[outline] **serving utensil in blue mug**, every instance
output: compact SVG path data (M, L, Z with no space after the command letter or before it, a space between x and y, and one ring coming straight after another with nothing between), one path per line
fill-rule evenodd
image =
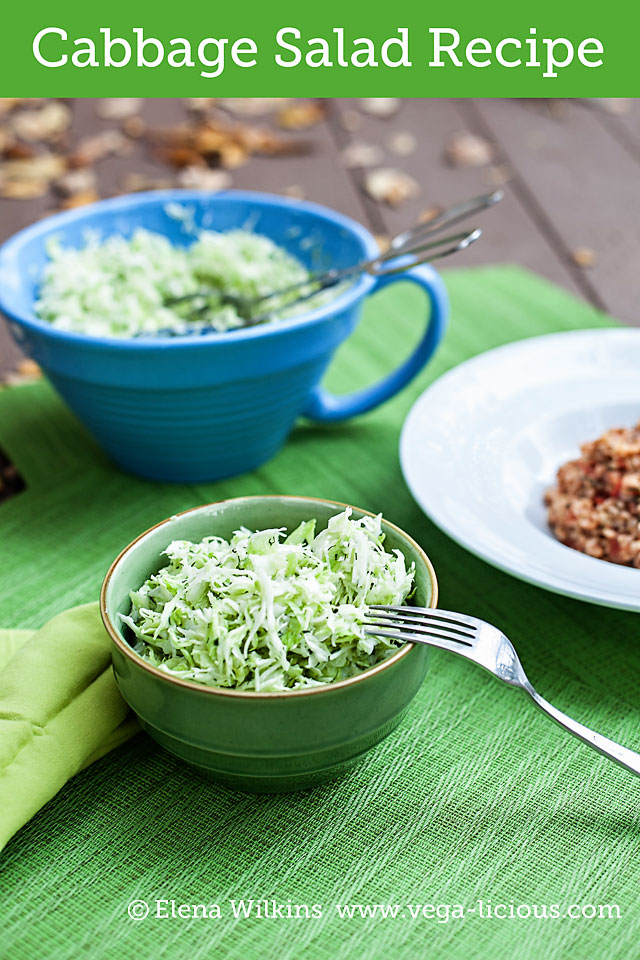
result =
M83 247L88 231L104 238L115 233L129 237L138 227L161 233L179 247L194 241L193 228L223 231L251 226L299 258L310 269L313 252L320 252L333 267L342 268L380 255L375 238L359 223L319 205L258 193L167 190L115 198L47 218L17 233L0 248L0 307L20 348L39 364L56 389L115 462L129 472L160 481L203 482L245 472L268 460L280 449L298 417L306 416L318 421L342 420L372 409L402 390L427 363L444 334L449 308L444 284L434 269L425 263L398 274L360 274L350 286L305 314L268 324L220 333L212 331L200 336L162 336L121 339L96 337L60 330L35 316L34 303L47 257L47 242L56 236L63 246ZM411 356L379 383L347 396L333 396L320 385L336 349L357 326L365 298L399 279L415 282L425 293L428 301L426 331ZM190 231L173 210L178 205L189 212Z

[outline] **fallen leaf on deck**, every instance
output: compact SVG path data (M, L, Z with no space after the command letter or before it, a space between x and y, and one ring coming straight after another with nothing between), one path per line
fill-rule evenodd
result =
M288 102L290 98L228 98L219 100L219 105L229 112L239 116L252 117L263 116L271 112L280 105Z
M37 378L42 376L42 371L39 365L33 360L29 358L22 358L17 365L16 372L23 377Z
M49 187L49 181L26 180L6 181L0 180L0 197L7 199L33 199L42 197L47 194Z
M348 169L372 167L381 163L384 157L384 152L379 146L361 141L354 141L342 150L340 155L341 161L343 166Z
M172 179L151 176L144 173L134 172L130 172L125 174L123 181L123 187L126 192L137 192L149 190L154 190L167 189L173 187L174 183Z
M0 196L7 198L22 199L37 198L45 195L48 191L51 181L58 179L65 172L66 166L64 158L53 154L41 154L36 156L5 161L0 166Z
M422 211L418 218L418 223L423 224L431 222L443 212L442 207L434 206Z
M94 171L86 166L68 171L55 181L54 185L56 190L63 195L68 197L74 194L86 193L88 191L95 190L96 186L96 177Z
M292 185L287 187L283 190L283 194L288 197L295 199L302 200L306 199L307 194L304 188L300 185Z
M499 187L504 186L512 180L514 175L512 170L508 164L501 164L497 165L492 165L487 169L485 179L488 184L493 187Z
M460 132L451 137L445 149L445 157L451 165L456 167L467 166L478 166L485 165L491 162L494 156L494 150L492 144L484 138L468 132Z
M414 153L417 148L417 141L415 136L409 132L399 131L390 135L387 141L388 149L393 153L399 156L408 156Z
M67 156L70 167L90 166L107 156L117 154L125 154L132 149L129 139L119 130L115 129L107 129L95 135L85 138L79 142L75 149Z
M309 150L309 143L296 138L284 137L266 128L248 124L231 124L214 120L208 120L196 126L183 125L155 132L152 137L159 145L166 158L167 151L176 150L192 151L209 159L217 159L223 166L232 169L242 165L254 153L277 156L292 155L303 153Z
M360 101L361 108L365 113L382 118L387 118L395 114L398 110L400 106L400 100L396 98L362 98Z
M311 102L305 103L295 103L285 107L278 111L276 119L279 126L285 129L296 130L301 130L310 128L322 121L325 115L325 109L322 104Z
M205 161L200 152L190 147L177 145L169 148L162 151L162 158L169 164L174 167L179 168L193 167L199 165L205 167Z
M37 155L37 149L30 145L16 141L8 140L2 150L5 158L14 160L31 158Z
M221 170L212 170L205 167L196 166L192 167L187 167L180 171L177 177L177 185L186 189L199 189L213 191L217 191L229 188L232 184L232 178L228 172Z
M23 102L24 98L0 98L0 115L6 114L13 110L17 105Z
M585 247L579 247L574 250L571 255L573 262L578 266L582 268L589 268L595 265L597 258L595 251L591 248Z
M623 115L629 112L631 108L631 98L583 98L586 103L599 109L604 112L616 115Z
M100 197L96 190L85 190L73 194L65 198L61 204L61 209L65 210L72 209L93 203L94 203L100 199Z
M146 132L146 124L142 116L135 115L125 119L122 124L122 129L127 136L135 139L140 137Z
M57 101L51 101L39 108L15 112L11 117L11 128L17 136L26 141L54 142L69 128L71 122L71 112L68 106Z
M5 127L0 126L0 153L5 153L9 148L14 143L13 138L9 132Z
M222 146L219 152L220 165L226 169L236 169L246 164L249 158L246 148L239 144L229 143Z
M362 122L362 116L355 110L346 110L340 114L339 119L340 124L345 131L352 133L356 132L361 128Z
M364 184L367 193L375 200L385 202L391 206L396 207L418 194L420 189L418 184L414 178L403 172L393 168L381 168L368 172L365 177Z
M200 97L198 98L185 98L184 102L187 109L197 113L207 112L210 109L216 104L217 98Z
M24 358L18 361L15 371L11 372L5 379L6 384L12 386L18 385L35 381L42 377L42 370L36 362L29 358Z
M96 107L96 113L98 117L111 120L123 120L131 117L139 113L143 101L139 98L105 98L98 100Z

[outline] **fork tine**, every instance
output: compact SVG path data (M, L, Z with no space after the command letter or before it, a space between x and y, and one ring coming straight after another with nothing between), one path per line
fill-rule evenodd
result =
M505 194L500 188L490 193L475 197L467 201L457 204L442 212L437 216L423 224L418 224L412 228L404 231L396 236L391 241L391 248L401 252L409 245L418 239L440 231L447 226L452 225L473 215L499 202Z
M462 635L443 624L435 623L431 626L427 626L401 622L377 622L366 622L365 626L377 629L386 630L391 630L406 637L411 635L424 636L431 636L435 633L443 637L469 646L473 646L473 637L466 635Z
M471 645L461 640L453 640L432 632L424 635L424 639L415 632L408 631L405 633L388 630L376 630L366 629L366 634L370 636L378 636L396 640L402 642L416 642L431 646L435 646L453 653L465 655L466 651L471 650Z
M429 620L436 619L448 621L462 627L470 628L475 631L479 621L475 618L441 609L410 606L384 605L370 605L368 609L372 612L379 611L387 611L404 615L418 616L420 619Z
M382 622L382 624L391 626L391 624L424 626L431 623L437 628L442 628L469 639L475 639L475 632L471 627L454 625L454 621L447 620L446 618L435 616L432 618L417 616L411 616L411 608L406 608L406 613L402 614L398 614L386 611L370 610L370 616L374 617L377 622Z

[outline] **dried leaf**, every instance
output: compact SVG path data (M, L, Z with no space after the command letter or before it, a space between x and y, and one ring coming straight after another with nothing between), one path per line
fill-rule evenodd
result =
M125 192L137 192L151 190L169 189L173 186L173 180L166 178L153 177L144 173L134 172L130 172L124 175L123 185Z
M485 180L490 186L497 187L504 186L513 179L513 172L511 168L508 164L500 164L498 165L491 165L486 172Z
M372 167L381 163L384 158L384 152L379 146L359 141L354 141L341 151L340 157L343 166L348 169Z
M573 262L578 266L582 268L589 268L595 265L597 258L596 253L592 248L586 247L579 247L574 250L571 255Z
M71 123L71 112L68 106L58 101L51 101L37 109L25 110L14 113L11 118L11 127L15 134L25 141L55 142L68 129Z
M365 113L382 118L387 118L395 114L398 110L400 106L400 100L396 98L364 98L360 100L361 108Z
M490 163L494 156L493 147L489 141L484 138L468 132L460 132L451 137L445 149L445 157L451 165L456 167L485 165Z
M288 197L295 199L302 200L306 199L307 194L304 188L300 185L292 185L287 187L283 190L283 194Z
M398 206L419 193L419 185L410 175L393 168L381 168L368 172L363 183L367 192L374 200L385 202L394 207Z
M284 138L265 128L244 127L241 138L242 144L251 152L275 156L288 156L308 153L311 149L311 144L307 141L290 138Z
M568 106L566 102L558 98L554 98L546 101L546 109L550 116L559 121L565 121L568 115Z
M3 154L6 159L26 159L36 156L37 150L30 145L11 140L8 134L7 139L2 146L2 150ZM0 131L0 140L2 137L2 131Z
M355 133L362 127L362 115L355 110L346 110L340 114L339 121L342 128L349 133Z
M100 197L96 190L89 189L81 192L75 193L67 197L61 204L61 209L72 209L93 203L94 203L100 199Z
M4 115L10 112L19 104L23 102L24 98L0 98L0 115Z
M30 358L24 358L19 361L15 370L7 376L5 383L12 386L33 382L39 379L43 376L42 371L38 364Z
M131 151L131 145L128 139L119 129L107 129L95 135L82 139L68 157L69 166L73 167L90 166L107 156L115 154L123 154Z
M430 223L443 212L442 207L434 206L426 209L421 212L418 218L418 223L423 224Z
M214 170L198 166L184 168L178 175L177 180L178 186L188 189L199 189L213 191L217 191L229 188L232 184L232 178L228 172L221 170Z
M201 154L194 149L187 146L175 146L162 151L162 158L173 167L180 168L190 167L199 165L204 166L205 162Z
M0 195L6 198L24 199L40 197L46 194L52 181L60 177L65 172L66 166L64 158L50 153L46 153L32 157L7 160L0 167Z
M248 161L249 157L247 149L239 144L235 143L226 143L219 149L220 163L226 169L235 169L243 165Z
M632 102L632 98L584 98L586 103L604 112L616 115L623 115L627 113L631 110Z
M248 124L231 124L214 120L208 120L195 126L183 125L154 132L151 138L160 144L161 155L177 166L197 166L206 158L209 162L216 161L226 169L234 169L244 164L251 154L286 155L302 153L309 149L308 143L297 138L286 138L266 128Z
M122 124L122 128L128 137L136 139L142 136L146 130L146 124L143 118L138 115L134 115L125 119Z
M111 120L123 120L131 117L140 112L142 101L140 98L104 98L97 101L96 112L98 117Z
M42 377L42 371L38 364L33 360L29 358L22 358L17 365L16 372L23 377L37 378Z
M417 148L417 142L416 138L411 132L405 131L399 131L390 135L387 141L388 149L393 153L399 156L408 156L414 153Z
M290 98L229 98L219 100L219 105L232 114L245 117L252 117L263 116L271 112L279 106L288 102Z
M217 98L200 97L198 98L185 98L184 102L187 109L196 113L204 113L209 111L217 103Z
M96 177L94 171L88 167L82 167L68 171L55 181L54 185L56 190L64 196L69 197L75 194L81 194L96 190Z
M7 199L33 199L42 197L47 194L49 187L49 181L45 180L0 180L0 197Z
M294 103L281 109L277 114L276 120L279 126L285 129L296 130L300 130L307 129L314 126L323 120L325 115L325 109L322 104L315 102L308 102L304 103Z
M38 180L42 179L51 180L55 179L62 175L66 168L65 159L57 154L45 153L33 157L8 161L3 164L1 169L3 178L19 180Z
M182 138L184 142L192 145L195 150L206 156L217 154L228 144L235 142L231 134L230 130L212 125L204 124L193 131L189 130L183 133Z

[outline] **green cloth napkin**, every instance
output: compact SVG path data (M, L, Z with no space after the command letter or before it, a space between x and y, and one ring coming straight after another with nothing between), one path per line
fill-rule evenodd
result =
M38 631L0 630L0 847L78 772L133 735L139 728L118 691L111 668L110 641L100 619L98 604L93 602L57 615Z

